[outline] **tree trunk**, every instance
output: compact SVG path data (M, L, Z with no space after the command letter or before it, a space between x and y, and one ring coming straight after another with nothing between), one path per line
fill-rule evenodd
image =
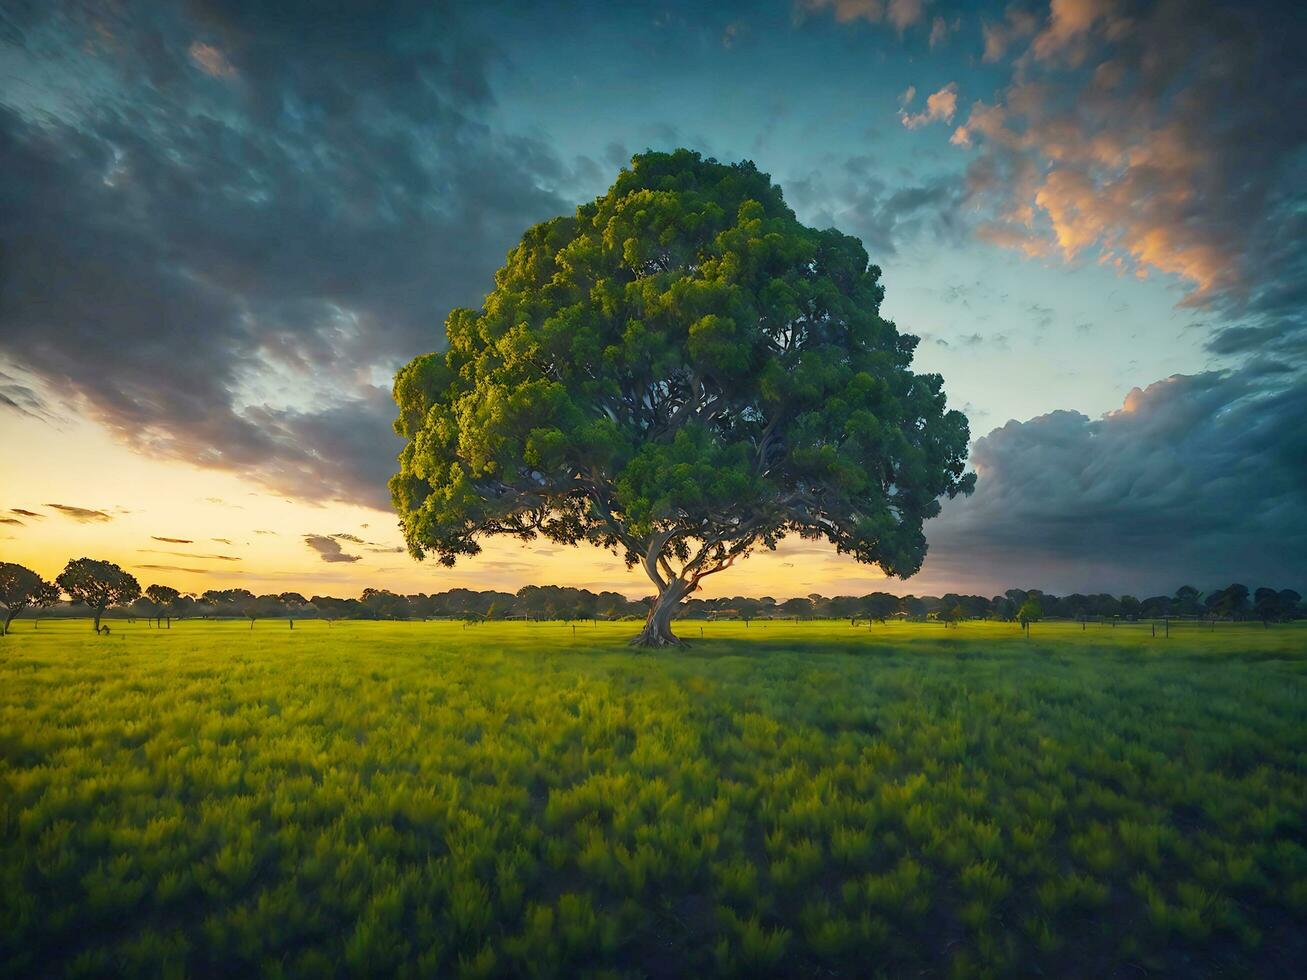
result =
M668 584L664 587L651 608L644 627L640 634L631 641L631 645L643 647L662 647L683 645L684 641L676 637L672 632L670 626L672 620L679 610L680 603L690 590L690 584L678 579Z
M7 613L4 622L3 627L0 627L0 636L4 636L8 634L10 629L10 624L17 614L17 610L10 609Z
M99 634L101 630L101 618L103 611L103 607L97 607L95 611L94 622L94 629L97 634Z

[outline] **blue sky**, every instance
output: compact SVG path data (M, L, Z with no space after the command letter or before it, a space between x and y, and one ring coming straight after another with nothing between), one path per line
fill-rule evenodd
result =
M1307 559L1306 454L1298 421L1307 410L1305 135L1304 16L1298 5L1086 0L979 5L917 0L804 0L759 4L194 3L24 4L0 14L0 230L8 259L0 270L0 440L38 449L40 464L6 480L4 551L53 566L78 535L133 557L164 515L250 540L249 551L221 564L179 560L171 573L191 586L232 580L433 588L433 573L377 550L326 566L306 538L370 526L378 550L397 541L383 486L394 465L389 376L413 355L443 346L442 320L452 306L479 305L504 254L527 226L602 193L633 152L686 146L725 161L751 159L778 182L802 221L858 234L885 275L885 314L919 337L918 368L943 373L951 402L970 416L980 488L927 528L933 551L921 576L894 591L1039 585L1055 590L1171 591L1183 577L1299 586ZM456 584L503 586L545 580L642 591L608 556L516 551L460 567ZM806 556L813 589L855 591L884 586L872 571L829 556ZM795 556L765 556L719 589L757 592L789 574ZM232 494L282 526L285 548L230 522ZM35 512L52 497L107 518L52 530L68 511ZM171 500L204 480L223 482L225 496L196 492L189 512ZM106 467L137 476L123 485L94 477Z

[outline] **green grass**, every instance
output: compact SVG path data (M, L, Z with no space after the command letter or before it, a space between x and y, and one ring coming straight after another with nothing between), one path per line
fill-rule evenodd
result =
M637 654L623 646L636 624L427 624L219 623L185 622L163 631L122 623L98 639L85 623L46 622L0 641L0 967L9 975L538 976L1134 974L1293 974L1307 955L1307 627L1222 627L1153 639L1147 629L1036 624L1029 640L1011 625L849 627L848 623L680 623L695 645L681 653Z

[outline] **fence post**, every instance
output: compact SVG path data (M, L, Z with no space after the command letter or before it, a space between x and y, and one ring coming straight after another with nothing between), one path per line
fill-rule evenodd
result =
M1152 637L1155 638L1156 636L1156 630L1155 621L1152 625Z

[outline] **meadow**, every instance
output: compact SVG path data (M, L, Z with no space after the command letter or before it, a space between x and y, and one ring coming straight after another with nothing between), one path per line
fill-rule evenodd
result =
M85 622L27 622L0 643L0 964L6 976L409 976L980 975L1295 974L1307 956L1307 626L1187 628L1154 639L1146 629L1036 623L1028 639L1012 624L968 622L958 626L829 622L679 623L689 649L637 654L624 645L639 624L296 623L178 622L168 631L115 621L112 636L96 637Z

